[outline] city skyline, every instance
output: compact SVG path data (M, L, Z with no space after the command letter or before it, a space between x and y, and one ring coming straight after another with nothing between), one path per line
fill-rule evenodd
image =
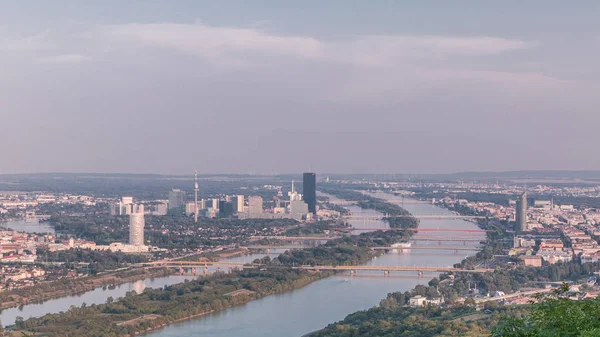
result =
M306 1L292 5L274 1L233 1L217 5L202 1L180 1L176 6L160 0L124 3L115 0L89 4L62 0L50 3L10 1L0 3L0 90L4 121L0 130L5 138L0 151L6 159L0 173L81 172L186 174L190 167L199 167L199 173L243 173L264 174L293 172L310 167L318 172L368 173L402 172L429 173L554 169L600 170L591 138L600 119L594 108L599 104L600 71L594 56L600 49L597 33L600 24L596 18L600 3L582 0L575 7L560 1L502 2L488 5L473 0L458 5L426 0L415 4L391 2Z

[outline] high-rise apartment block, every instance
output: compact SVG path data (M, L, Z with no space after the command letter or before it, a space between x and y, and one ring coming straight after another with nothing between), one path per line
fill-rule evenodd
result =
M237 213L243 213L244 211L244 195L237 195L236 200L236 209Z
M249 196L248 199L248 216L251 218L258 218L262 217L263 213L263 201L262 197L258 196Z
M110 205L110 214L113 215L129 215L131 212L131 206L133 203L133 197L125 196L123 197L122 197L120 201Z

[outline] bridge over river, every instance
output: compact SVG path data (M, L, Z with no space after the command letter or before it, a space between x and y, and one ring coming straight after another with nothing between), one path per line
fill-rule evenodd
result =
M413 266L385 265L345 265L341 266L325 265L319 265L313 266L307 265L305 266L296 266L291 268L296 269L318 271L350 271L352 275L358 271L383 271L385 276L391 272L418 272L419 275L423 275L424 272L454 272L483 273L493 271L493 269L487 269L483 268L475 269L468 269L449 267ZM196 268L203 267L206 274L208 271L208 266L227 266L231 270L236 268L241 269L250 269L274 267L260 264L231 262L205 261L176 261L165 260L140 264L149 267L186 268Z
M394 251L407 252L413 250L419 250L452 251L456 253L459 251L478 251L480 248L476 246L466 247L433 246L420 246L402 247L382 246L374 247L370 247L371 250L379 250ZM301 249L312 248L312 246L306 245L272 245L267 246L263 245L257 245L253 246L246 246L245 248L257 250L271 250L269 249L286 250Z

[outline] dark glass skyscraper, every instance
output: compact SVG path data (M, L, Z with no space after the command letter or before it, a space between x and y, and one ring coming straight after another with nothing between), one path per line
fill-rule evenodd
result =
M528 222L527 213L528 201L527 194L525 191L523 194L517 197L516 206L516 211L515 215L516 225L515 231L520 232L524 232L528 231Z
M303 197L305 202L308 206L308 211L311 213L316 214L316 173L303 173Z

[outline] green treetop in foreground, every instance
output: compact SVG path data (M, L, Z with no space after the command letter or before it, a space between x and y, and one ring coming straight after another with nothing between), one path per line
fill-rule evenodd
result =
M590 298L582 300L573 300L569 298L578 294L569 291L569 287L566 284L549 296L545 297L539 296L540 301L531 305L531 311L530 315L524 317L518 318L513 317L501 320L499 325L493 331L492 337L585 337L600 336L600 298Z

